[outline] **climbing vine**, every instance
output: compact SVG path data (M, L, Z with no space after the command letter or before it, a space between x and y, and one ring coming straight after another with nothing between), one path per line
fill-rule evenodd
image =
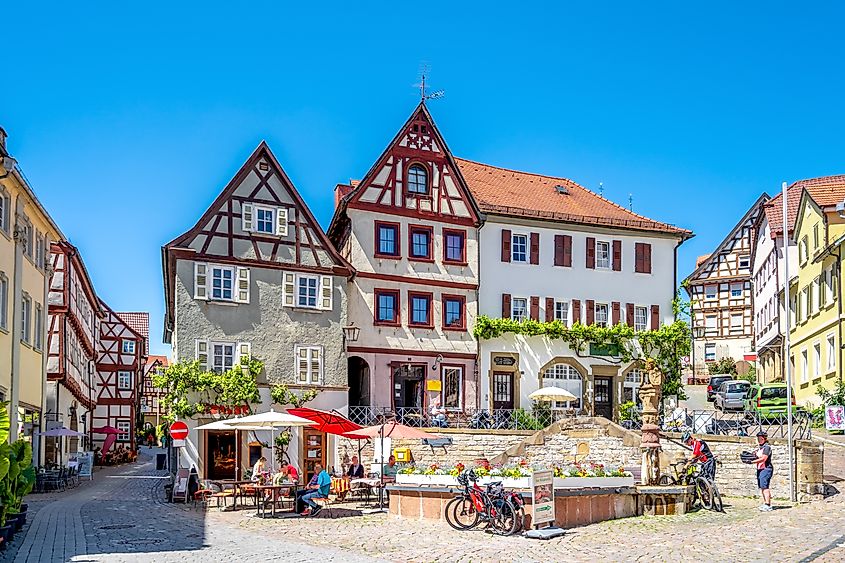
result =
M690 354L690 329L685 321L677 321L654 330L635 331L633 327L623 324L605 327L576 323L570 327L558 320L543 322L530 319L519 321L507 318L494 318L479 316L473 332L477 340L485 340L499 337L507 333L528 336L541 336L566 342L578 357L591 357L612 363L621 363L654 359L665 375L663 395L677 395L683 399L681 358ZM591 344L594 349L600 349L610 353L599 355L590 353Z
M188 418L207 411L210 404L217 404L241 407L247 412L251 412L251 404L261 403L257 382L257 378L265 366L260 360L250 359L220 373L203 370L199 361L185 361L172 364L165 370L153 375L154 386L167 390L162 400L167 412L165 416L169 421L178 418Z

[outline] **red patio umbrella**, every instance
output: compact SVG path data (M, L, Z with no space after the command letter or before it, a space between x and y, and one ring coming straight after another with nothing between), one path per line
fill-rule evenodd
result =
M344 435L354 438L358 436L349 436L350 433L354 433L362 427L348 419L336 411L327 411L305 407L287 409L288 413L316 422L317 426L310 427L326 433L340 435Z
M116 441L116 436L122 433L120 430L110 426L105 426L98 428L92 428L92 433L106 434L107 436L103 443L101 453L104 454L109 451L111 447Z

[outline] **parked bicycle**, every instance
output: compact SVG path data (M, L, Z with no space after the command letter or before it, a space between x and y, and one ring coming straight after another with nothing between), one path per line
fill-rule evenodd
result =
M722 499L715 482L701 472L702 463L698 462L691 463L685 459L670 464L673 473L661 475L658 482L661 485L694 485L693 509L699 507L720 512L724 512Z
M462 489L456 497L449 501L444 509L444 515L448 524L456 530L468 530L476 527L483 522L495 533L502 535L512 535L521 529L524 519L522 499L512 492L505 491L500 482L490 483L485 490L478 485L478 478L472 469L461 473L457 479Z

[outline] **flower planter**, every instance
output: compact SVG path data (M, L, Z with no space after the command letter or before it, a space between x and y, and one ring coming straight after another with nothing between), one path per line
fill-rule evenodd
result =
M400 484L438 486L457 486L457 478L450 475L433 475L411 474L396 474L396 483Z
M14 533L14 528L11 524L7 518L7 522L5 526L0 527L0 536L3 536L4 543L8 543L12 540Z
M565 488L605 488L626 487L634 485L634 476L626 476L622 477L554 477L554 489Z
M15 530L18 531L21 529L26 520L26 514L22 513L9 513L8 516L7 523L11 523L10 519L14 519Z
M495 482L501 482L504 488L523 489L527 489L531 487L531 477L517 477L519 478L496 476L486 476L479 479L479 484L484 485Z

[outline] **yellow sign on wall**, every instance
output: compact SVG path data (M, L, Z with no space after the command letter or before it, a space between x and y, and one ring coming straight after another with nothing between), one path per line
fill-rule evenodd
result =
M431 391L440 392L442 389L441 380L426 380L426 387L427 391Z

